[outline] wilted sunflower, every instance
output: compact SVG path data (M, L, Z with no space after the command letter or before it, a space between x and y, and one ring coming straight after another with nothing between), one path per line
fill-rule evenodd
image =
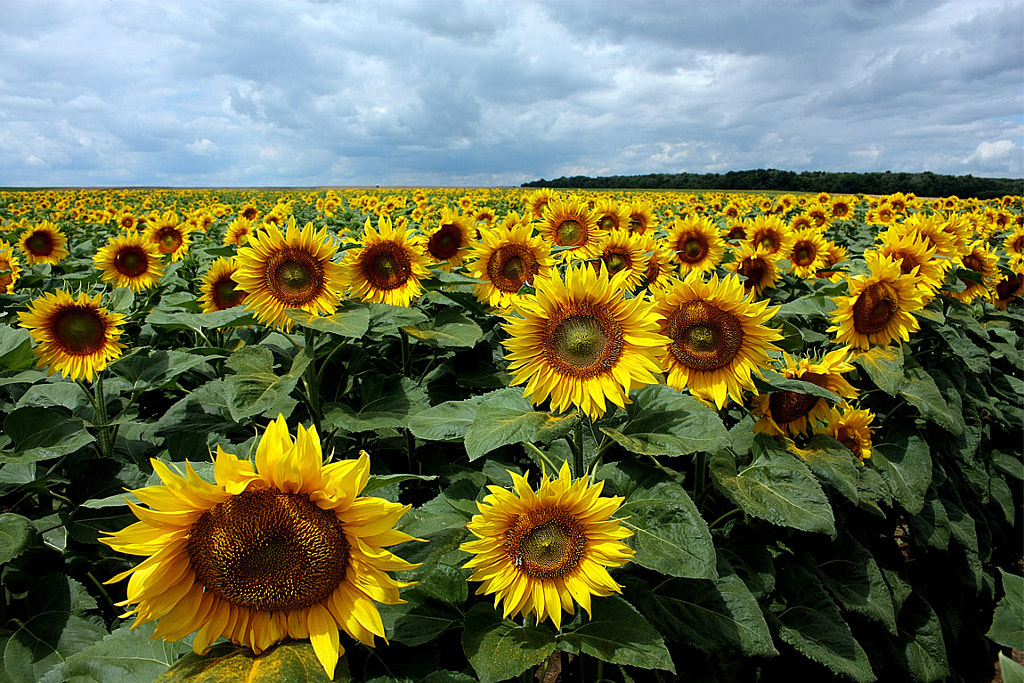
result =
M961 268L972 271L978 275L983 282L979 283L960 276L960 278L966 287L960 292L949 291L942 292L964 303L969 303L980 297L987 299L991 298L991 294L1000 278L998 267L998 256L989 250L982 241L976 241L968 245L965 255L958 257L957 262Z
M20 269L17 256L13 247L9 243L4 240L0 240L0 294L11 293L20 276Z
M445 207L442 211L437 225L427 233L425 246L426 252L435 263L439 264L443 270L450 271L462 265L465 256L474 239L476 231L475 222L471 216L461 215Z
M680 391L687 387L693 394L722 408L730 398L742 405L742 390L755 388L751 375L768 365L768 350L778 350L772 342L782 338L780 331L764 326L779 308L768 308L768 301L756 302L744 292L743 286L734 274L720 280L716 273L708 283L702 280L699 273L694 272L684 279L667 283L655 291L655 312L659 319L662 331L669 339L663 361L667 377L667 384Z
M194 228L187 225L179 225L179 216L173 211L168 211L156 220L146 225L144 233L145 237L156 246L160 253L164 255L170 255L172 261L177 261L182 259L191 243L191 233Z
M647 272L649 262L649 258L645 253L648 240L642 235L624 230L612 230L600 244L598 256L600 260L599 267L607 269L610 276L622 271L629 273L624 282L627 291L632 292L639 288Z
M112 361L120 356L125 345L118 341L124 315L109 312L102 306L100 294L91 299L83 292L75 299L61 289L29 302L29 311L18 313L20 325L28 330L37 344L34 349L38 368L48 366L47 375L59 372L65 377L90 381Z
M774 288L781 275L777 262L777 257L773 257L765 248L759 246L753 247L748 244L744 244L734 251L734 260L724 267L744 278L743 283L744 291L754 299L759 298L765 289Z
M407 307L423 290L420 281L430 276L421 238L415 238L413 230L403 230L393 226L390 218L383 216L378 221L378 230L374 230L368 218L365 223L360 248L350 249L342 262L343 274L346 289L361 300Z
M804 230L795 231L793 244L788 255L792 268L792 272L798 277L806 279L814 277L817 271L825 266L827 259L827 243L818 229L814 228L809 228Z
M256 229L256 225L249 220L243 217L238 217L230 223L225 232L223 240L223 245L235 245L241 247L247 243L250 235Z
M513 375L512 386L526 383L525 393L536 406L551 396L551 410L562 413L574 405L596 420L605 413L607 400L622 408L627 403L629 390L656 382L657 357L666 340L659 334L650 303L641 297L626 299L622 288L628 273L620 272L610 278L605 271L598 273L589 263L579 267L569 266L564 281L555 269L548 275L535 277L536 296L529 295L513 305L519 316L507 316L506 330L511 336L502 342L508 350L509 370Z
M872 431L870 426L875 416L871 411L855 409L844 403L841 409L835 406L830 406L827 426L822 432L830 435L848 448L862 463L871 457L872 451Z
M832 298L838 308L829 314L833 324L827 332L836 332L835 343L866 350L873 344L886 346L896 337L908 342L910 333L919 330L919 324L912 313L924 307L924 298L916 275L903 275L897 262L876 252L865 252L865 258L871 271L870 275L859 275L849 278L849 295Z
M674 252L674 257L679 266L679 272L684 277L691 272L703 273L713 270L723 258L725 251L725 243L714 223L709 218L687 218L675 220L665 241L668 248Z
M542 220L538 225L538 231L552 247L567 247L554 256L566 262L572 259L588 260L597 257L599 243L607 237L607 231L598 228L595 213L577 198L550 200L545 207Z
M770 254L782 256L788 254L792 248L794 236L788 225L778 216L766 215L761 215L746 221L746 242L752 246L760 246Z
M312 223L307 223L301 230L296 227L294 217L290 216L286 219L287 229L284 234L276 225L268 225L266 229L252 234L246 246L239 249L236 259L238 268L233 277L240 289L246 292L245 307L255 313L258 321L267 326L290 330L294 324L285 311L290 308L301 309L315 315L333 314L338 304L341 285L341 266L331 261L337 251L327 236L326 227L314 232Z
M299 426L294 443L281 415L264 431L252 463L218 449L214 467L215 484L201 479L187 462L184 478L156 459L150 461L162 484L131 491L147 508L128 502L139 521L100 540L117 551L147 557L141 563L109 580L107 584L129 578L125 605L135 606L125 616L136 615L134 626L160 619L153 636L174 642L194 632L193 651L201 654L220 636L259 653L287 637L310 640L317 656L330 678L344 649L339 642L339 628L369 647L386 634L375 602L400 604L399 589L412 584L395 581L384 572L414 568L384 548L413 538L392 528L410 506L359 495L368 482L370 465L368 455L324 465L317 431Z
M535 614L538 624L548 618L560 629L563 611L573 615L576 601L590 616L592 596L602 597L621 592L621 586L611 578L606 568L621 566L630 560L635 552L621 541L634 535L617 520L609 518L624 501L621 497L600 497L604 481L589 486L586 478L573 480L567 463L563 463L557 480L544 475L535 493L525 478L510 471L516 493L494 485L488 487L490 492L478 506L480 511L466 526L478 539L463 543L460 549L474 555L464 566L473 570L470 580L481 582L476 594L494 594L496 610L500 603L505 618L518 614Z
M137 292L156 286L163 276L164 266L160 253L155 244L136 231L131 230L126 233L110 239L106 244L98 250L93 259L95 267L100 270L101 279L112 284L116 287L127 287Z
M68 255L68 251L65 247L68 239L57 226L49 221L43 221L34 227L26 229L19 240L19 247L25 255L27 265L48 264L57 264Z
M830 404L827 399L810 394L784 390L758 395L755 400L753 414L760 418L753 426L754 432L762 432L775 435L793 434L806 434L808 426L813 429L819 422L827 422ZM847 361L850 349L842 348L828 352L821 359L803 358L797 359L784 352L785 366L781 373L787 378L807 382L830 391L843 399L857 398L858 392L841 374L854 370L854 366Z
M501 226L493 230L481 229L481 239L473 248L471 256L476 259L467 265L471 276L482 281L473 288L478 300L496 308L507 308L521 298L520 291L524 284L532 284L534 277L545 272L555 265L549 247L541 237L534 235L528 219L515 212L510 212Z
M199 300L202 307L203 313L210 313L235 307L243 303L247 295L245 291L239 288L233 277L238 267L235 257L227 258L221 257L214 261L204 276L200 288L201 296Z

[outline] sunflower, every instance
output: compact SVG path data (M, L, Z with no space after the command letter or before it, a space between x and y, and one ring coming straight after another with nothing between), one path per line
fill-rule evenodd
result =
M173 641L195 632L193 651L201 654L220 636L259 653L287 637L310 640L317 656L330 678L344 649L339 642L339 630L372 647L376 636L387 639L375 602L400 604L399 589L412 584L397 582L384 572L415 568L383 548L414 539L392 527L411 506L359 495L368 482L370 463L365 451L356 458L324 465L317 430L299 427L294 442L281 415L265 429L252 463L218 449L214 466L215 484L202 480L187 462L184 478L156 459L150 461L162 484L131 491L147 508L128 502L139 521L100 540L119 552L147 557L139 564L109 580L108 584L128 578L126 605L134 606L125 616L136 615L134 626L160 619L153 636Z
M848 255L846 247L837 244L830 240L826 242L825 252L825 262L822 269L815 274L817 278L827 278L833 282L837 282L845 277L844 272L837 269L833 272L829 272L836 268L835 267L848 259Z
M905 275L916 273L919 278L919 285L927 290L926 298L930 298L943 282L946 270L953 264L947 259L935 259L935 249L919 232L895 230L890 229L880 235L881 243L876 249L880 254L899 262L901 271Z
M644 202L634 202L629 207L629 231L642 234L656 227L656 221L654 217L652 205Z
M849 295L832 298L837 307L830 315L833 324L827 332L836 332L835 343L866 350L873 344L887 346L895 337L909 342L909 334L919 329L919 324L912 313L924 307L923 293L918 283L918 276L902 274L898 263L875 252L865 252L865 258L871 271L869 275L860 275L849 278Z
M249 220L243 217L238 217L230 223L225 232L223 240L223 245L235 245L240 247L246 244L250 236L256 228L255 224Z
M360 248L348 250L342 264L345 287L361 300L407 307L423 291L420 281L431 276L427 267L427 257L423 252L422 238L414 238L412 229L404 231L392 225L391 220L385 216L378 219L378 231L373 229L368 218L365 223Z
M870 426L875 416L871 411L852 408L844 402L841 408L834 406L829 407L828 425L822 432L830 435L848 448L862 463L871 457L872 449L872 430Z
M644 252L650 254L645 275L646 284L649 289L670 277L674 277L678 274L677 265L673 252L660 240L656 239L652 233L642 233Z
M125 345L118 341L124 316L117 313L111 313L102 307L100 294L91 299L83 292L75 299L61 289L29 302L29 311L18 313L20 325L28 330L37 344L34 350L38 367L48 366L47 375L59 372L64 376L76 380L83 378L89 382L112 361L120 356Z
M747 219L746 236L746 242L754 247L761 246L770 254L782 256L791 252L794 236L788 225L779 216L769 216L761 215L751 219Z
M1003 244L1006 255L1011 257L1017 255L1024 255L1024 226L1016 226L1003 240Z
M793 274L803 279L814 277L819 269L825 267L827 260L827 243L818 229L810 228L794 232L794 241L788 256L790 261Z
M944 293L964 303L969 303L980 297L990 299L992 291L999 280L998 256L986 248L984 242L976 241L968 246L966 253L957 259L957 263L961 268L970 270L978 274L983 282L979 283L962 277L960 279L966 287L960 292L944 291Z
M117 224L118 229L123 230L130 230L138 228L138 221L134 215L129 211L125 209L115 215L114 219Z
M743 282L744 291L754 299L759 298L765 289L774 288L781 275L777 262L777 257L773 257L767 250L760 246L752 247L748 244L744 244L734 251L734 260L726 265L725 268L745 278Z
M464 257L467 253L476 231L475 222L471 216L458 214L450 209L446 208L442 210L438 225L427 234L426 245L426 252L435 263L439 264L443 270L450 271L462 265Z
M238 268L235 257L227 258L221 257L214 261L207 272L203 277L200 287L201 296L199 300L203 313L210 313L235 307L241 304L246 300L247 293L239 288L233 278Z
M1024 294L1024 262L1016 258L1010 265L1011 274L1002 276L1002 277L995 287L992 302L995 308L1002 310L1007 310L1009 304L1012 300L1021 296Z
M955 258L958 253L958 246L955 242L956 238L953 233L944 230L945 220L941 215L933 215L927 216L920 214L915 214L908 217L903 223L891 227L890 231L901 233L911 231L917 232L927 241L929 248L934 249L937 256L947 258Z
M160 218L147 225L144 232L145 237L156 246L160 253L164 255L170 255L172 261L181 260L191 244L191 237L192 227L179 225L179 219L176 213L172 211L167 211Z
M827 399L810 394L784 390L757 395L752 415L760 418L753 426L754 432L763 432L774 435L796 434L806 434L808 426L815 427L818 422L827 422L830 404ZM820 359L802 358L798 360L783 352L785 366L781 373L787 378L807 382L828 390L844 399L857 398L858 392L841 374L854 370L854 366L848 362L849 348L842 348L828 352Z
M238 217L249 222L253 222L260 216L260 210L252 202L246 202L238 211Z
M588 260L598 256L599 243L607 237L607 231L598 228L595 213L581 201L575 198L565 199L551 199L544 208L543 218L539 225L538 232L554 247L566 247L555 256L563 261L568 261L573 259Z
M103 281L112 283L116 287L127 287L137 292L156 286L163 276L164 266L160 253L156 245L133 229L124 234L110 239L93 257L94 266L101 271L100 276Z
M18 259L14 249L6 240L0 240L0 294L11 293L20 276L20 269Z
M529 295L514 305L519 317L507 316L506 330L511 336L502 342L508 350L509 371L513 373L512 386L526 383L525 393L536 406L551 396L551 410L563 413L573 404L595 420L604 415L607 400L621 408L627 403L629 390L657 382L655 375L659 370L657 356L667 340L659 334L650 303L641 297L624 299L623 285L629 273L621 271L610 278L604 270L597 272L589 263L579 267L568 267L564 282L556 270L535 279L536 295Z
M843 196L832 198L830 209L831 219L846 219L853 218L855 203L855 199L851 197Z
M524 284L531 284L537 275L545 273L555 265L549 247L540 236L535 236L527 218L511 211L500 226L493 230L481 229L481 239L473 248L471 256L476 258L466 266L472 276L482 281L473 288L478 300L496 308L509 308L513 302L521 299L520 291Z
M25 254L27 265L46 264L57 264L68 255L68 251L65 247L68 239L57 226L49 221L43 221L34 227L26 229L19 240L19 248Z
M594 208L598 227L603 230L609 231L618 230L625 230L629 228L630 218L629 207L611 198L606 198L597 202Z
M734 274L720 280L716 273L708 283L702 280L699 273L692 272L683 280L673 280L655 291L655 309L662 331L669 339L663 358L663 368L668 374L666 383L679 391L686 387L696 396L713 402L720 410L730 397L742 405L742 389L755 389L751 374L768 365L768 350L778 350L772 342L782 338L781 332L764 325L778 310L777 306L769 309L767 301L755 302L749 295L745 295L743 286Z
M563 463L556 480L543 475L536 493L524 477L509 471L516 492L492 485L488 487L490 492L478 506L480 511L466 526L478 539L462 543L460 549L473 555L464 566L473 570L470 580L481 582L476 594L494 594L496 610L501 602L504 616L535 614L538 624L549 617L560 630L563 610L573 615L576 602L590 615L592 596L604 597L621 591L621 586L609 575L607 567L618 567L629 561L635 552L621 541L633 535L619 520L609 518L623 503L622 497L600 497L604 481L589 486L587 478L573 480L567 463Z
M530 193L526 198L526 208L535 220L539 220L543 218L544 210L549 202L557 196L554 190L547 188L542 188Z
M238 250L236 271L233 277L239 288L246 293L245 306L256 314L257 321L265 325L289 331L293 324L285 309L298 308L316 315L333 314L340 300L341 266L331 261L337 251L327 236L326 227L314 232L313 224L307 223L300 231L295 224L294 217L288 216L285 234L275 224L251 235L247 245Z
M667 247L674 252L674 258L678 262L680 274L684 276L691 272L703 273L713 270L723 258L725 251L725 243L713 222L707 218L687 218L675 220L666 240Z
M610 276L622 271L628 272L624 285L629 292L633 292L640 287L648 268L649 258L645 253L646 241L642 235L624 230L613 230L600 244L598 256L600 260L596 265L607 269Z

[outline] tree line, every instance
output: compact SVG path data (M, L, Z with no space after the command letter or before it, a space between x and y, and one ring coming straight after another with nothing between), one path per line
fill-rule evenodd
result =
M910 193L923 197L956 196L962 198L990 199L1010 195L1024 195L1024 179L976 177L972 175L945 175L928 172L838 172L808 171L798 172L773 169L758 169L721 173L691 173L563 177L551 180L542 179L523 183L521 187L540 187L586 189L661 189L778 191L787 192L825 192L843 194L892 194L897 192Z

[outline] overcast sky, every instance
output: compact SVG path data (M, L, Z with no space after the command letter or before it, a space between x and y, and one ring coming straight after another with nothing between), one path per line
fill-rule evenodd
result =
M744 170L913 171L1007 177L1024 177L1024 3L1020 0L878 0L595 2L434 1L404 2L201 2L197 0L0 0L0 186L172 185L179 186L414 185L514 185L541 177Z

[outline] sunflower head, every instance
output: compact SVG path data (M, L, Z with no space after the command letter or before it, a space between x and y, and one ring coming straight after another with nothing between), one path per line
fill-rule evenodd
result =
M826 426L823 432L828 434L847 447L863 463L872 456L872 431L871 424L875 416L870 410L858 410L844 402L840 407L834 406L830 407Z
M833 342L867 350L872 344L885 345L898 338L908 342L910 333L919 329L919 324L912 313L925 305L917 275L903 275L897 262L876 252L866 252L865 257L870 269L870 275L861 275L850 278L850 295L832 298L837 307L830 315L833 324L827 331L838 333Z
M813 394L784 390L756 397L753 414L761 418L754 424L754 431L778 435L789 433L793 435L806 434L808 427L815 428L817 423L828 421L829 404L826 399ZM857 398L858 392L842 375L855 367L847 361L849 348L831 350L821 358L809 357L796 359L787 353L783 354L785 365L781 370L784 377L809 383L832 392L844 399Z
M414 237L414 231L394 227L389 217L381 217L378 222L378 229L374 230L368 218L365 223L360 248L348 250L342 263L345 286L354 295L362 300L407 307L424 290L420 281L430 276L422 237Z
M752 247L748 244L743 244L734 253L734 260L725 267L743 278L744 291L755 299L759 298L765 289L774 288L781 275L777 262L778 258L762 247Z
M200 287L201 295L199 301L202 307L203 313L210 313L235 307L243 303L247 295L245 291L241 290L233 278L238 267L235 257L228 258L222 257L214 261L207 272L203 277Z
M648 269L649 259L645 252L649 240L642 235L624 230L612 230L599 246L599 255L600 261L596 262L597 266L608 271L611 276L624 270L628 273L624 285L628 291L635 291L642 283Z
M18 258L13 247L9 243L4 240L0 240L0 294L4 294L12 292L16 283L20 276L20 270Z
M462 265L464 257L468 251L476 231L473 218L467 215L457 213L449 209L443 209L437 225L427 234L425 244L426 252L435 263L439 264L442 269L450 271Z
M477 299L495 308L506 309L521 298L520 291L524 285L531 284L536 276L545 272L554 266L549 247L540 236L534 235L528 219L512 211L504 220L502 225L493 230L481 229L481 239L473 248L471 255L474 259L467 265L471 275L482 282L473 289Z
M669 247L673 252L681 274L685 276L689 272L707 272L714 269L723 258L725 251L725 243L714 223L709 218L686 218L675 221L666 240Z
M585 203L576 198L571 198L566 200L552 199L545 207L539 231L553 247L565 247L557 256L565 262L573 259L588 260L596 257L600 242L607 237L607 231L598 228L595 214Z
M177 261L183 258L191 242L191 233L195 228L190 225L179 225L179 218L175 212L167 211L157 220L147 224L144 234L147 239L155 245L161 255L170 255L172 261Z
M122 235L112 238L98 250L93 259L95 267L100 270L101 279L118 287L127 287L137 292L157 286L163 275L164 267L161 255L155 244L136 231L130 230Z
M827 260L827 244L820 231L812 227L794 232L794 239L788 257L791 263L793 273L800 278L813 278L819 269L825 267Z
M240 247L245 245L248 241L250 234L256 229L256 225L252 221L240 216L231 222L225 232L223 240L223 245L234 245Z
M603 481L591 486L586 478L573 480L568 464L564 463L556 480L543 475L538 489L534 491L525 478L510 471L515 492L496 486L488 486L490 494L478 505L480 512L466 526L478 539L461 544L461 549L474 555L464 566L473 570L470 580L481 582L476 594L494 595L496 609L500 603L505 617L520 614L535 614L538 622L549 618L560 629L563 611L572 614L576 602L590 615L592 596L604 597L622 590L609 574L607 568L621 566L633 557L634 551L623 543L633 533L609 516L624 502L621 497L600 497Z
M18 243L28 265L45 264L57 264L67 256L69 252L66 248L67 238L57 226L49 221L43 221L37 225L24 229Z

